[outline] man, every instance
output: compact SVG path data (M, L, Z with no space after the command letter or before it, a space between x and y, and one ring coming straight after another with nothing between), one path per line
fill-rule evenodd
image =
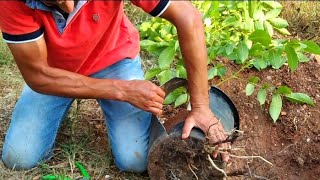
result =
M106 124L116 165L123 171L142 172L146 170L150 120L151 114L160 115L165 94L162 89L148 81L143 80L143 75L139 55L139 34L124 14L122 1L103 1L89 0L85 1L47 0L9 0L0 2L0 26L4 39L7 43L15 59L17 65L26 83L20 98L15 107L3 147L2 158L7 167L18 170L29 169L50 156L59 127L74 98L92 98L97 99L106 117ZM216 117L212 113L209 108L206 61L207 56L201 15L190 2L162 0L132 0L132 3L140 7L149 14L167 19L177 27L180 45L187 69L192 108L185 122L182 138L186 139L189 135L192 128L197 127L208 133L211 143L222 141L226 138L223 128ZM228 156L223 154L223 159L227 162ZM219 145L226 148L227 144Z

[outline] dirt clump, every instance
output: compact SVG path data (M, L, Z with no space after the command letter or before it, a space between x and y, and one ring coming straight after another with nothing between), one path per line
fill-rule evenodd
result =
M181 136L168 136L162 140L152 148L154 150L148 153L152 153L149 160L149 174L151 179L156 180L165 180L188 179L196 179L196 175L200 179L223 179L223 174L212 167L207 157L208 153L204 151L204 141L194 138L189 138L186 140L181 140ZM224 165L218 160L213 161L221 168Z

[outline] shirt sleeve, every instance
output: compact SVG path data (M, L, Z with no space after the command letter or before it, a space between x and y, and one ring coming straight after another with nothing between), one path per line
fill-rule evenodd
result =
M170 4L170 0L131 0L132 3L137 6L141 8L146 12L153 16L157 16L155 17L162 15L163 11L164 13L167 8L168 8Z
M2 33L4 41L8 43L20 43L31 42L36 40L43 36L43 32L41 28L40 24L36 19L34 15L34 11L25 5L23 1L16 1L12 0L10 1L0 1L0 29Z

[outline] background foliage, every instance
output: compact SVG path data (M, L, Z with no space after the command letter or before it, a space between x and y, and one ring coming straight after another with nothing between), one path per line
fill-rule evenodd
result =
M291 33L287 29L288 25L287 21L279 16L283 8L281 4L275 1L193 1L194 5L199 9L203 16L208 56L208 64L210 68L208 72L208 80L217 76L222 79L222 83L226 81L224 77L226 69L221 63L215 63L216 57L225 57L242 67L239 72L235 72L231 78L236 77L238 73L247 68L254 68L260 71L269 68L278 69L287 64L292 72L298 68L299 63L308 62L310 53L315 54L320 54L320 50L319 45L312 41L302 41L295 39L283 38ZM150 79L155 78L159 81L160 85L175 77L187 78L187 74L183 62L182 57L177 38L177 30L173 25L163 19L153 18L148 21L143 22L139 28L141 36L141 48L158 58L157 66L147 71L145 78ZM282 98L284 97L292 102L303 103L314 105L312 99L306 94L291 92L291 88L284 86L277 87L267 84L259 85L259 79L255 77L249 79L246 89L247 96L252 95L256 88L258 92L257 98L262 106L265 102L269 92L272 96L269 110L271 118L275 121L278 119L282 108ZM186 90L181 88L168 96L165 102L167 104L174 102L176 107L188 101L188 96Z

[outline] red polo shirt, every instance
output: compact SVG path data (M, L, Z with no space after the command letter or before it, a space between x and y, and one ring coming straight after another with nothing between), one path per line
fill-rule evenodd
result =
M67 23L60 21L59 17L56 17L57 13L53 13L52 9L48 10L43 10L33 3L42 3L38 0L28 4L20 0L11 0L3 1L0 1L0 28L2 32L4 40L8 43L25 43L34 41L44 36L46 42L48 55L47 59L49 66L67 70L85 75L89 75L105 68L124 58L133 58L139 53L139 36L138 32L125 15L123 9L123 1L117 0L91 0L82 4L73 15L71 19L66 20ZM131 2L141 8L146 12L154 16L157 16L163 13L169 5L169 0L131 0Z

